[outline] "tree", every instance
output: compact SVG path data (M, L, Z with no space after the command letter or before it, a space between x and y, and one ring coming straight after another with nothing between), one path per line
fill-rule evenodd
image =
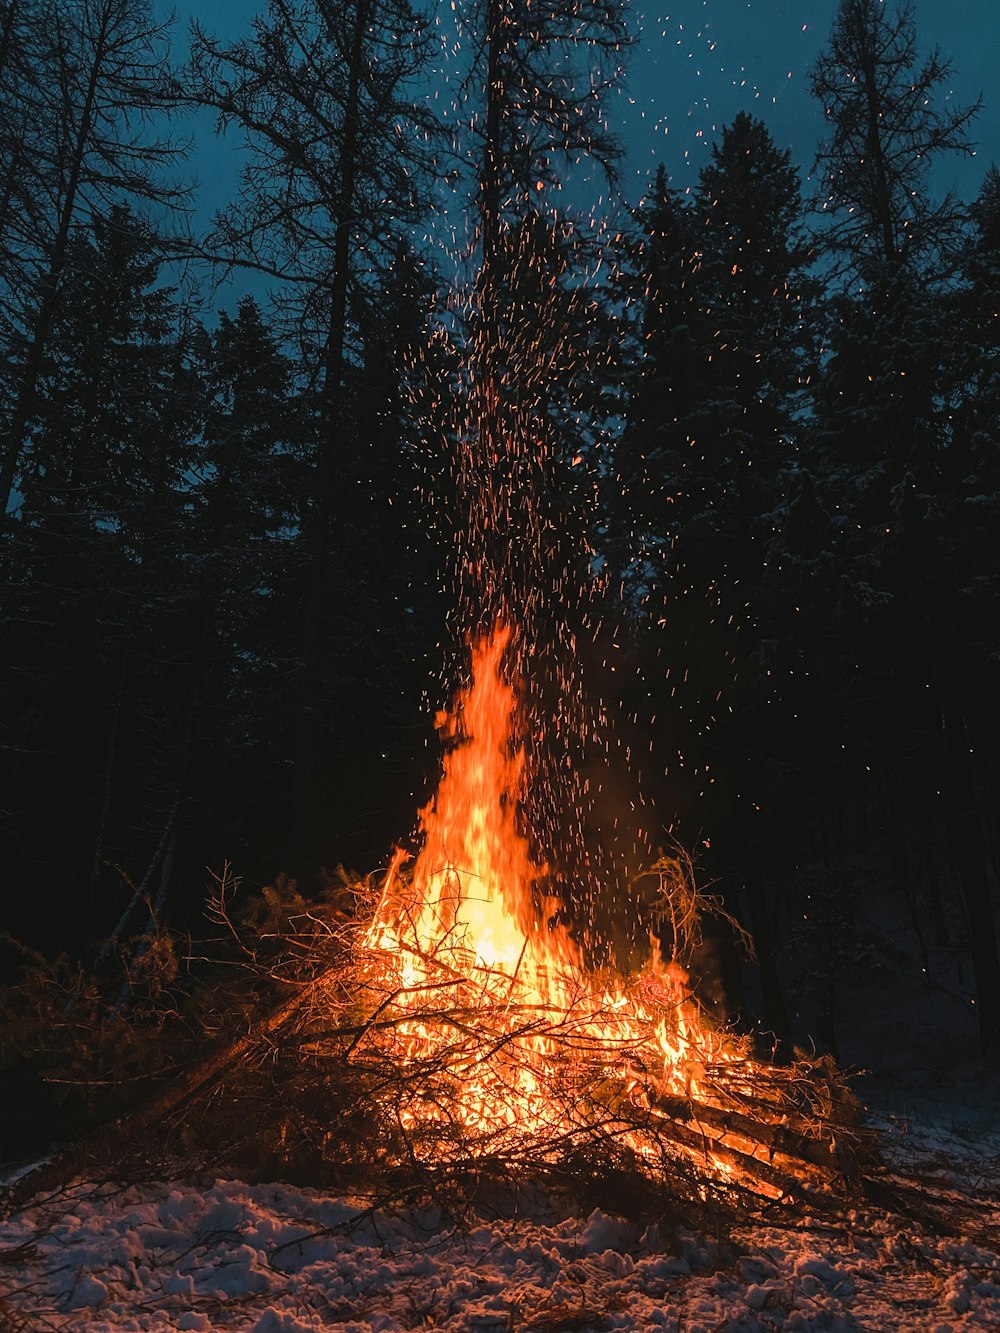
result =
M464 24L475 39L473 66L465 86L477 89L471 120L475 158L471 165L478 185L477 206L484 281L488 286L502 278L493 268L505 218L520 222L529 212L552 212L566 169L583 157L607 171L621 157L621 147L607 124L604 102L623 76L622 60L630 42L621 0L542 0L534 5L524 0L473 0Z
M22 469L24 493L16 544L8 540L6 685L13 705L6 722L6 744L22 759L15 783L12 769L3 801L9 826L11 873L49 882L62 927L86 940L108 927L115 893L105 894L106 862L148 856L163 831L144 824L155 806L154 765L143 751L172 674L175 646L168 625L182 620L183 587L171 578L198 401L179 352L176 294L160 282L158 241L125 207L72 236L54 305Z
M328 733L323 687L330 605L334 616L345 616L345 594L356 558L345 541L346 496L341 484L352 448L348 409L348 372L358 357L358 331L364 307L377 297L381 280L396 254L396 238L423 214L439 136L435 120L416 87L432 48L427 26L406 0L354 0L346 5L326 0L270 0L266 14L254 20L253 37L226 47L194 24L188 96L218 112L221 130L234 125L243 131L250 153L239 200L218 217L209 248L221 262L258 268L283 282L278 300L288 335L297 337L307 380L314 385L314 479L305 514L306 553L301 634L301 669L293 807L299 858L304 854L305 823L320 738Z
M476 38L467 88L479 260L468 343L469 397L462 407L467 419L457 432L459 497L464 519L458 566L465 624L491 627L498 615L520 631L520 602L533 588L551 589L551 579L525 579L505 562L546 550L543 513L531 498L549 490L554 457L553 416L558 395L572 395L583 364L578 352L580 331L593 321L579 278L594 253L585 228L568 216L558 197L568 173L582 158L612 181L621 148L606 122L605 99L620 80L628 36L621 0L549 0L533 5L521 0L474 0L462 22Z
M662 166L638 217L644 235L638 254L640 299L630 296L641 320L641 360L630 406L628 426L617 452L618 471L628 494L628 523L645 523L645 538L637 533L632 552L642 583L690 575L692 595L701 598L729 568L746 577L766 559L766 531L737 533L743 522L763 524L782 469L791 461L790 438L811 366L810 316L817 286L807 273L813 255L802 231L802 206L798 177L786 151L777 150L765 126L743 113L723 134L691 200L670 189ZM739 614L749 604L742 592L731 610Z
M989 758L1000 732L996 703L1000 654L995 613L1000 586L1000 565L995 538L1000 507L1000 392L998 318L1000 311L1000 173L992 166L970 211L972 224L964 259L964 282L949 305L949 322L959 330L949 341L941 387L948 414L948 428L939 460L940 482L933 492L919 496L927 514L933 515L936 540L933 563L923 590L932 607L938 674L931 693L938 712L936 767L947 779L940 797L966 910L976 982L980 1028L986 1043L1000 1047L1000 964L997 925L989 881L989 863L996 873L999 829L990 809L996 807L997 773Z
M24 183L31 170L29 129L32 119L33 101L31 84L33 69L31 54L31 29L29 19L34 7L23 0L6 0L0 7L0 106L4 112L0 140L0 233L3 238L3 249L0 254L4 275L10 275L13 209L24 207L28 201Z
M640 705L659 721L655 751L668 775L649 778L662 793L655 803L682 814L683 835L690 844L710 829L716 873L739 878L751 907L768 1023L781 1036L788 1032L773 958L764 867L776 859L781 833L768 805L777 803L775 770L780 770L774 683L763 662L764 646L780 632L790 608L774 552L775 512L796 459L797 421L809 372L815 284L808 273L812 250L803 234L799 176L762 123L743 113L724 130L691 200L670 189L662 168L638 218L645 234L639 250L643 349L625 430L615 455L622 496L618 526L630 531L618 543L638 617L648 696ZM688 776L686 792L675 776L681 767Z
M638 218L644 234L638 256L642 350L625 431L615 456L633 543L624 558L651 604L661 596L715 606L736 632L753 634L758 590L769 562L769 516L794 457L795 424L810 368L810 321L816 286L808 273L812 253L802 234L799 182L786 151L778 151L762 123L742 114L723 134L691 200L670 189L662 168Z
M137 497L152 493L160 485L176 485L184 467L184 440L167 441L161 413L172 374L172 343L176 290L158 284L161 263L156 236L124 206L114 206L107 218L95 217L88 232L73 233L63 273L63 287L53 312L43 366L45 379L36 394L34 420L22 457L22 523L34 529L73 524L83 546L98 530L114 528L123 533L129 529Z
M475 201L480 260L469 349L471 390L468 427L459 433L459 497L466 515L464 548L458 556L465 617L468 624L490 624L498 616L516 624L517 617L507 599L527 592L525 581L503 566L505 554L496 547L495 530L512 532L506 555L522 549L545 550L542 533L524 528L540 516L529 500L552 461L551 448L536 448L530 421L543 419L557 380L564 385L581 367L566 364L573 357L572 338L587 321L586 301L573 288L593 251L586 245L586 230L564 218L558 198L567 171L583 156L612 179L621 150L605 119L605 98L620 80L628 35L620 0L546 0L533 6L520 0L480 0L471 6L468 27L479 35L468 86L476 90L470 118L473 129Z
M849 648L827 665L852 713L846 728L865 750L854 767L872 767L887 796L886 838L900 867L912 795L938 816L969 921L981 1036L987 1046L1000 1042L1000 966L985 863L986 852L970 734L982 678L975 653L955 652L963 593L983 573L982 552L955 539L951 527L972 466L971 438L956 430L967 389L954 376L955 365L967 365L968 328L963 326L955 291L960 258L960 212L950 196L935 204L928 195L928 168L941 153L971 153L967 130L977 109L938 105L949 67L937 52L919 62L912 4L886 7L872 0L842 0L830 44L815 69L813 84L832 128L816 162L827 184L822 206L832 216L827 240L840 259L840 275L848 285L831 300L826 355L816 386L817 417L811 452L827 512L841 515L839 637Z
M456 517L435 398L448 396L453 369L441 360L434 315L440 276L402 238L386 274L380 302L366 305L359 330L360 358L349 374L347 413L357 446L346 461L340 482L345 498L343 543L364 556L355 563L343 588L342 619L332 626L338 668L329 686L333 715L341 719L319 776L326 796L317 840L329 858L353 857L355 865L384 855L387 826L401 833L411 828L415 809L425 801L426 759L433 731L425 699L439 688L447 617L453 608L444 576Z
M841 437L838 456L852 476L851 487L866 498L862 530L892 532L887 509L895 489L941 436L934 426L937 409L932 388L944 351L946 306L940 304L952 266L939 262L947 252L958 253L960 211L950 196L935 204L928 195L928 171L941 153L972 153L968 130L980 104L958 109L936 104L951 68L937 51L920 63L912 2L887 6L879 0L842 0L828 47L813 72L813 93L823 104L831 132L817 153L816 168L827 189L817 206L830 217L827 244L839 253L848 287L831 301L827 359L818 391L830 429ZM866 475L866 485L858 486L858 473Z
M537 776L526 794L527 823L540 843L540 855L584 897L594 873L581 833L588 805L581 750L594 729L582 687L580 650L592 591L585 535L588 523L570 480L571 459L581 460L587 438L584 339L595 331L595 306L583 279L598 257L587 227L569 214L560 193L578 162L613 179L620 148L605 119L607 97L620 80L628 36L621 0L474 0L460 20L474 41L465 112L470 129L477 267L465 350L467 374L455 432L457 501L461 516L456 572L461 630L491 630L499 619L512 628L513 665L526 682L525 724Z
M147 132L152 112L164 110L168 69L166 41L170 23L154 21L148 0L74 0L72 4L38 3L7 10L9 23L24 22L20 55L27 115L7 123L3 151L11 204L3 215L2 274L3 323L12 342L8 355L15 368L4 429L0 479L0 501L8 508L27 429L33 420L37 389L74 235L122 201L140 202L156 210L180 205L185 193L163 173L178 158L178 145Z
M813 365L816 347L811 325L818 285L809 271L813 261L813 243L803 229L804 210L798 171L791 164L791 150L777 148L764 122L740 112L712 149L710 163L701 171L694 203L702 229L698 246L700 274L699 283L713 331L712 362L719 380L730 385L734 403L749 420L744 428L755 441L755 462L775 450L763 443L789 431L792 419L802 403L804 386Z
M624 368L628 394L626 426L615 448L615 484L608 501L612 545L626 581L634 588L645 588L650 579L658 580L674 525L667 521L674 493L665 487L663 463L684 423L704 395L701 343L707 337L696 275L698 268L697 222L688 200L671 186L661 164L653 184L637 210L638 233L619 284L625 326L635 328L633 364Z
M218 847L243 856L251 874L273 875L284 830L282 812L295 723L294 667L296 658L298 529L309 488L304 412L296 368L254 298L244 297L233 314L221 310L216 330L193 329L191 359L202 393L201 426L193 442L191 473L183 519L170 537L184 623L171 625L177 691L190 710L192 739L185 780L187 853L205 860Z
M928 195L928 177L936 157L949 152L972 153L967 131L981 103L963 108L949 106L942 93L952 69L937 50L920 62L912 0L887 4L882 0L841 0L828 46L812 72L812 90L822 105L831 132L819 149L814 169L826 187L818 206L832 218L827 242L858 266L872 261L892 264L925 254L929 248L945 249L955 239L960 213L950 195L935 204Z

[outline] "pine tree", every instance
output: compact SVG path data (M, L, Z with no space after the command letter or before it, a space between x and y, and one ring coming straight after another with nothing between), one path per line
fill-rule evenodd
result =
M185 625L175 628L175 658L185 678L184 693L191 709L192 746L187 783L191 807L198 813L187 834L188 850L204 860L222 855L243 856L250 873L268 877L278 869L297 696L292 684L298 649L296 562L301 559L296 536L309 488L303 415L294 366L254 298L242 298L234 315L223 310L211 335L199 327L192 329L192 366L203 392L203 406L184 521L175 538L178 580L188 591L183 601Z
M152 414L162 403L171 372L175 290L157 285L161 261L155 236L123 206L115 206L106 218L94 218L90 232L74 235L67 258L66 289L54 310L44 368L46 385L36 407L36 420L25 451L23 522L32 529L78 524L80 540L114 524L122 532L131 528L134 506L164 483L176 485L183 463L179 456L160 453L150 443L162 435L163 420Z
M384 854L387 829L400 836L410 830L416 809L423 801L431 723L425 699L439 690L450 598L443 589L455 515L448 503L447 456L432 402L437 394L447 394L448 369L439 363L432 336L438 277L403 238L387 271L380 303L366 306L359 328L359 363L350 373L346 408L350 428L359 446L346 461L341 483L345 493L343 547L364 556L334 567L335 580L344 591L341 622L333 624L334 643L353 647L343 652L331 683L331 714L342 719L318 776L325 796L324 815L315 835L327 858L352 858L351 864L368 864Z
M782 1036L788 1029L773 959L762 867L782 833L767 809L781 750L775 739L775 688L761 656L791 608L775 552L775 514L795 460L796 420L810 366L809 320L816 288L808 274L811 252L804 238L798 175L760 122L742 114L724 132L691 200L670 191L662 168L640 217L645 227L643 359L617 461L628 523L634 526L629 566L634 599L642 605L647 683L659 678L643 707L662 719L657 751L668 774L656 803L676 809L677 767L683 767L699 798L680 825L688 842L710 825L715 868L742 881L752 913L768 1022Z
M311 811L320 814L313 783L322 744L341 721L329 718L324 696L335 625L351 623L350 588L340 580L360 555L345 541L352 442L349 405L349 373L359 359L357 332L367 303L379 300L380 285L396 253L396 238L423 214L440 136L435 119L414 88L432 50L427 25L405 0L357 0L344 6L327 0L271 1L265 14L254 21L253 37L225 46L194 25L188 96L219 114L220 127L242 130L250 155L238 201L219 215L209 247L222 263L248 265L282 280L279 302L287 334L297 339L306 376L314 387L314 479L303 517L305 548L293 816L297 861L310 861L307 832Z
M668 570L675 594L689 571L690 591L698 598L719 584L728 567L752 584L766 557L766 515L774 501L780 471L792 461L790 437L810 367L809 315L816 288L807 271L811 256L801 228L802 210L798 178L786 151L778 151L762 123L742 114L722 135L691 202L669 190L662 167L640 217L646 236L641 261L645 276L641 369L619 455L619 469L631 495L628 515L645 514L648 534L640 577L645 583ZM728 611L743 609L748 601L741 591Z
M148 132L153 112L166 109L168 67L166 41L169 24L154 20L147 0L75 0L70 4L27 4L8 11L12 34L23 23L18 50L20 113L6 120L2 146L7 182L0 245L0 297L11 377L0 464L0 501L7 512L26 435L34 417L35 401L63 279L77 232L108 213L110 204L125 200L162 210L181 205L186 194L165 172L180 155L176 144Z
M968 129L978 106L951 109L941 98L948 67L938 53L919 62L912 6L843 0L829 46L814 71L814 90L823 102L832 131L817 159L828 189L821 205L832 215L827 243L839 258L843 288L830 303L828 349L817 385L813 453L827 511L840 514L838 628L851 652L833 654L826 668L832 687L849 705L843 728L853 743L855 772L873 768L890 810L884 837L895 865L902 868L909 808L915 799L937 815L966 907L977 989L980 1032L987 1045L1000 1041L1000 967L986 875L985 848L969 739L977 684L969 655L952 651L959 588L978 567L973 547L953 562L947 515L955 515L969 465L968 441L954 431L963 389L948 368L961 359L965 336L954 293L961 212L951 197L935 202L928 196L928 167L941 153L970 153Z
M818 284L807 273L812 260L812 243L804 232L800 182L788 149L778 149L764 123L742 112L731 125L723 128L720 143L713 145L710 163L700 174L695 203L702 225L700 289L704 294L716 344L712 354L718 380L729 386L734 404L750 419L745 427L756 443L756 454L775 452L762 444L765 438L789 429L816 351L809 324Z
M696 224L689 203L669 186L663 165L637 214L641 235L633 245L635 260L631 277L624 280L623 302L638 330L637 363L630 373L631 387L627 424L615 453L617 480L621 496L612 497L612 540L627 575L631 572L641 589L657 578L674 525L663 522L673 501L673 478L664 486L667 458L676 454L684 423L705 391L697 347L702 330L702 312L696 279L697 261Z
M151 710L171 675L173 644L162 628L184 592L169 576L183 505L197 395L178 359L175 293L160 283L157 240L123 207L95 221L89 235L77 234L69 248L50 324L35 402L33 429L24 454L24 497L16 544L8 541L8 686L15 705L7 720L9 744L24 759L6 796L14 874L39 878L52 892L63 927L87 942L112 924L115 901L105 863L146 857L161 834L148 828L153 771L142 755Z

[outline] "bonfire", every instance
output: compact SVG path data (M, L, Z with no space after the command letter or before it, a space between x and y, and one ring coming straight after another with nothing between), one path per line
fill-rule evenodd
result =
M436 795L420 813L421 841L415 860L398 850L379 892L350 930L346 965L310 1011L321 1032L316 1052L345 1032L338 1059L351 1066L397 1159L439 1180L501 1168L550 1180L612 1161L634 1179L696 1195L773 1201L829 1192L851 1178L869 1149L842 1078L828 1061L804 1061L776 1068L753 1057L748 1039L714 1028L690 992L686 963L699 940L699 899L687 859L675 855L658 861L659 902L648 924L649 956L629 977L589 961L567 925L565 905L546 890L547 867L536 863L519 820L531 766L513 740L520 690L504 671L509 629L500 627L471 646L471 681L437 722L448 746Z
M137 1145L143 1154L158 1134L169 1157L178 1142L210 1144L237 1162L249 1143L270 1143L271 1160L307 1159L352 1187L373 1187L380 1200L432 1193L449 1204L518 1199L528 1190L657 1210L712 1202L742 1211L805 1202L812 1208L833 1206L873 1180L874 1148L843 1077L828 1058L773 1064L757 1057L748 1038L714 1027L692 994L687 971L704 905L684 855L665 856L654 866L660 896L648 923L649 955L627 974L578 943L546 866L533 859L521 818L532 766L515 740L520 691L505 660L511 635L503 626L472 644L470 681L437 722L447 745L436 795L420 813L421 837L415 859L398 850L383 880L354 885L351 912L304 911L297 928L269 933L270 954L248 947L243 955L254 999L242 999L244 1031L195 1063L103 1137L87 1141L19 1180L10 1195L15 1203ZM221 892L215 915L231 926ZM210 1022L226 1028L224 1008Z

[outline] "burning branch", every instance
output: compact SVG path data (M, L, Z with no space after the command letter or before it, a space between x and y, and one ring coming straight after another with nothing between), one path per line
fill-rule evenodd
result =
M607 1175L650 1198L757 1206L808 1199L814 1208L854 1188L873 1162L871 1138L854 1123L854 1104L832 1063L803 1061L777 1069L755 1059L746 1040L711 1028L688 989L684 965L699 942L702 901L684 857L666 858L653 868L659 884L658 920L672 950L666 961L657 948L633 977L593 969L539 886L542 874L517 823L518 803L529 769L510 741L515 692L500 672L506 636L502 631L473 649L473 677L447 724L454 739L435 798L422 813L423 847L411 865L398 853L380 890L358 888L355 918L305 912L308 928L294 931L294 952L268 934L239 948L244 968L285 989L285 997L116 1127L117 1140L181 1121L198 1105L202 1129L209 1111L233 1129L247 1125L287 1157L294 1131L354 1183L377 1172L383 1178L467 1197L489 1180L506 1189L541 1181L564 1191ZM226 899L221 892L213 911L231 935ZM18 1193L40 1184L28 1176Z

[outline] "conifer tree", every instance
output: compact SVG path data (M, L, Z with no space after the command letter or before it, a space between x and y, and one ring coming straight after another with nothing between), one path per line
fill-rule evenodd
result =
M254 20L252 37L226 46L194 25L188 96L218 112L220 128L241 130L250 152L238 200L218 216L209 248L221 263L251 266L282 281L277 298L287 334L298 341L306 380L312 385L314 477L305 509L298 717L292 816L299 863L310 860L308 828L320 744L344 719L330 719L325 665L330 661L332 626L351 624L350 591L360 553L346 541L351 458L350 371L359 359L358 331L366 304L374 300L396 252L396 237L422 215L439 138L435 120L416 85L432 49L427 26L406 0L354 0L346 5L324 0L270 0L265 13Z
M5 119L2 148L6 210L0 217L3 235L0 240L2 323L11 373L0 460L0 501L6 514L27 432L33 420L37 389L74 236L123 201L162 211L183 204L185 193L166 171L178 160L178 145L151 132L152 112L165 110L168 91L167 23L155 20L147 0L74 0L70 4L26 3L7 11L11 36L21 36L14 65L19 84L0 95L13 100L15 113Z
M223 310L211 334L198 326L191 332L192 362L204 396L200 426L194 445L190 503L175 541L179 549L185 623L176 636L175 658L185 677L184 693L192 706L193 743L188 778L191 807L199 812L188 837L195 846L243 854L252 873L272 874L283 832L284 783L292 759L296 695L293 685L297 645L296 533L309 489L302 414L294 365L253 297L246 296L233 314Z
M662 168L639 218L645 234L640 261L643 270L642 361L618 458L625 486L631 486L630 518L644 513L649 536L640 579L669 577L675 593L683 586L698 598L724 580L727 566L750 580L766 558L766 516L775 500L780 470L792 461L791 432L809 370L809 316L816 286L809 277L810 249L803 236L799 182L786 151L778 151L763 123L741 114L723 133L691 201L670 189ZM734 603L743 608L749 599L734 589ZM745 523L758 525L755 531L738 532Z
M178 313L174 292L160 283L158 241L124 206L72 238L51 317L31 433L23 460L24 491L15 560L8 585L7 684L14 706L5 720L7 741L24 760L4 795L11 826L11 873L40 876L60 903L61 924L88 942L110 926L116 904L106 863L148 857L163 831L149 828L154 778L144 750L174 680L177 617L187 592L177 573L178 548L198 395L178 354Z
M657 752L668 775L655 780L659 806L677 809L677 792L687 785L697 797L680 824L689 842L709 826L716 872L737 877L745 887L757 940L767 1021L782 1036L788 1027L771 949L771 928L761 867L781 833L767 809L780 749L775 743L775 691L760 654L788 609L775 567L774 513L795 460L795 422L810 366L809 322L815 294L797 173L761 122L743 114L725 129L691 199L670 190L662 168L644 209L642 358L627 425L617 452L617 468L633 535L627 566L634 595L641 606L647 683L660 678L643 708L660 719Z
M902 882L910 809L915 800L936 816L958 880L969 924L981 1036L987 1045L1000 1042L1000 966L986 874L983 823L976 806L977 777L969 748L976 690L970 654L952 652L953 611L961 586L977 576L979 559L972 545L953 563L946 554L956 546L946 523L968 474L970 441L954 431L962 390L950 371L965 341L954 289L958 265L961 211L950 197L935 201L929 193L928 168L943 153L971 153L969 130L978 106L954 109L943 96L949 67L937 52L920 61L912 5L842 0L829 46L816 67L813 83L832 127L816 161L827 187L820 205L831 215L827 243L839 259L843 288L829 304L828 350L817 385L813 456L827 511L841 514L839 628L852 652L832 654L825 666L832 692L847 701L844 732L850 739L854 771L875 770L889 809L884 836Z

